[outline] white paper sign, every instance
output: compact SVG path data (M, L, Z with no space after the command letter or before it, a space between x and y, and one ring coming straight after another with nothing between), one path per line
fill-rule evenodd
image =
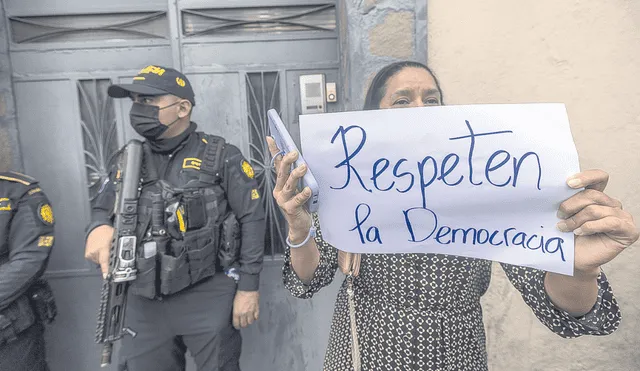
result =
M572 138L564 104L524 104L520 105L481 105L432 107L337 113L300 116L302 152L319 183L319 215L324 239L340 250L361 253L439 253L486 259L572 275L574 258L573 233L563 233L554 228L558 220L556 213L560 203L576 193L565 184L568 177L579 172L578 156Z

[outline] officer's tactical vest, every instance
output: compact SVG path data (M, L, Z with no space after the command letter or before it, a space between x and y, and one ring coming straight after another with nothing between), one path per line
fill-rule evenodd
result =
M0 173L0 205L0 266L9 262L10 225L18 202L27 192L37 187L37 182L32 178L22 174L11 172ZM18 334L27 329L35 323L36 318L26 295L23 295L5 308L0 308L0 346L15 339Z
M220 268L216 263L221 241L221 229L225 218L235 217L229 210L224 191L221 185L225 143L223 138L210 135L206 135L207 144L199 170L184 170L186 180L181 184L171 184L158 178L157 169L149 162L150 150L146 143L141 194L138 203L138 227L136 233L139 241L137 263L138 275L131 285L132 293L151 299L176 293L216 273ZM161 217L152 218L154 211L159 215L160 208L164 211ZM160 220L161 225L154 225L154 221Z

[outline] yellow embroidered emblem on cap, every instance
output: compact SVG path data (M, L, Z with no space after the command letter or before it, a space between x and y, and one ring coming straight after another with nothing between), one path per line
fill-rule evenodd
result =
M260 195L257 189L252 189L251 194L251 199L254 200L259 199L260 197Z
M193 169L200 170L200 169L202 162L200 159L196 158L186 158L183 160L183 164L182 168L185 169Z
M176 82L179 86L184 87L186 84L184 80L179 77L176 77Z
M45 224L49 224L50 225L54 223L54 218L51 206L48 204L41 204L39 208L39 214L40 218Z
M253 179L255 175L254 171L251 165L245 160L243 160L241 164L242 170L249 178Z
M53 246L54 238L54 236L41 236L39 239L38 246L41 247L49 247Z
M150 65L141 70L140 71L138 74L146 74L150 73L155 74L159 76L161 76L164 74L165 70L165 69L152 65Z

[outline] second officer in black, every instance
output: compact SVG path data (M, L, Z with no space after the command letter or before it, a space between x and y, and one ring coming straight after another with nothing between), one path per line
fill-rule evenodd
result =
M138 276L131 286L125 322L138 336L124 337L120 349L120 370L135 371L162 371L185 370L185 350L191 353L199 371L239 370L240 342L239 328L245 327L258 319L258 289L264 249L265 220L264 209L253 169L238 148L225 142L223 138L198 132L196 124L189 119L196 100L191 85L183 74L173 69L159 66L148 66L140 71L131 84L111 85L107 93L114 98L130 98L134 101L130 113L131 126L145 139L140 198L138 202L138 253L137 260ZM121 169L116 167L105 181L92 206L92 220L88 228L85 257L99 264L104 275L108 270L117 184L122 178Z

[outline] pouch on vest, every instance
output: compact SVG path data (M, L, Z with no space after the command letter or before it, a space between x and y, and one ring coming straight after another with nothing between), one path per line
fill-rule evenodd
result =
M200 229L206 225L207 221L206 203L205 202L204 196L198 193L192 194L185 194L183 197L183 201L186 218L186 230L188 231Z
M137 277L131 284L130 289L133 294L150 299L154 299L156 295L157 270L156 269L157 260L155 246L156 242L149 241L144 243L139 247L143 249L143 253L138 255L136 261L138 273L137 272ZM149 244L153 244L153 254L150 256L144 254L145 247L149 251Z
M47 281L43 279L40 279L29 289L28 294L33 311L36 317L42 322L46 324L52 323L55 319L57 315L57 307L54 299L53 292Z
M183 247L188 256L190 271L191 282L194 284L207 277L213 276L216 271L216 261L219 243L219 228L216 226L199 230L186 232L183 241L176 242L176 245Z
M143 215L138 218L139 223L137 232L138 240L143 242L138 246L136 260L137 272L137 276L135 280L131 282L130 290L133 294L150 299L154 299L157 295L156 285L158 281L158 277L157 260L158 252L165 251L169 240L167 236L160 232L163 228L164 201L160 195L155 195L151 197L151 206L139 201L140 206L138 210L143 211ZM145 233L150 225L150 234ZM144 214L147 209L151 211Z
M166 254L160 254L160 264L161 268L160 275L160 294L165 295L170 295L178 292L186 288L191 284L191 279L189 273L189 265L187 261L187 253L184 251L177 256L173 256Z
M241 243L241 234L240 225L234 213L230 213L225 219L222 224L222 228L220 250L218 254L219 262L220 266L225 270L233 267L238 261Z
M26 330L33 325L36 321L33 311L30 305L29 300L26 295L23 295L0 312L0 346L15 340L20 333Z

